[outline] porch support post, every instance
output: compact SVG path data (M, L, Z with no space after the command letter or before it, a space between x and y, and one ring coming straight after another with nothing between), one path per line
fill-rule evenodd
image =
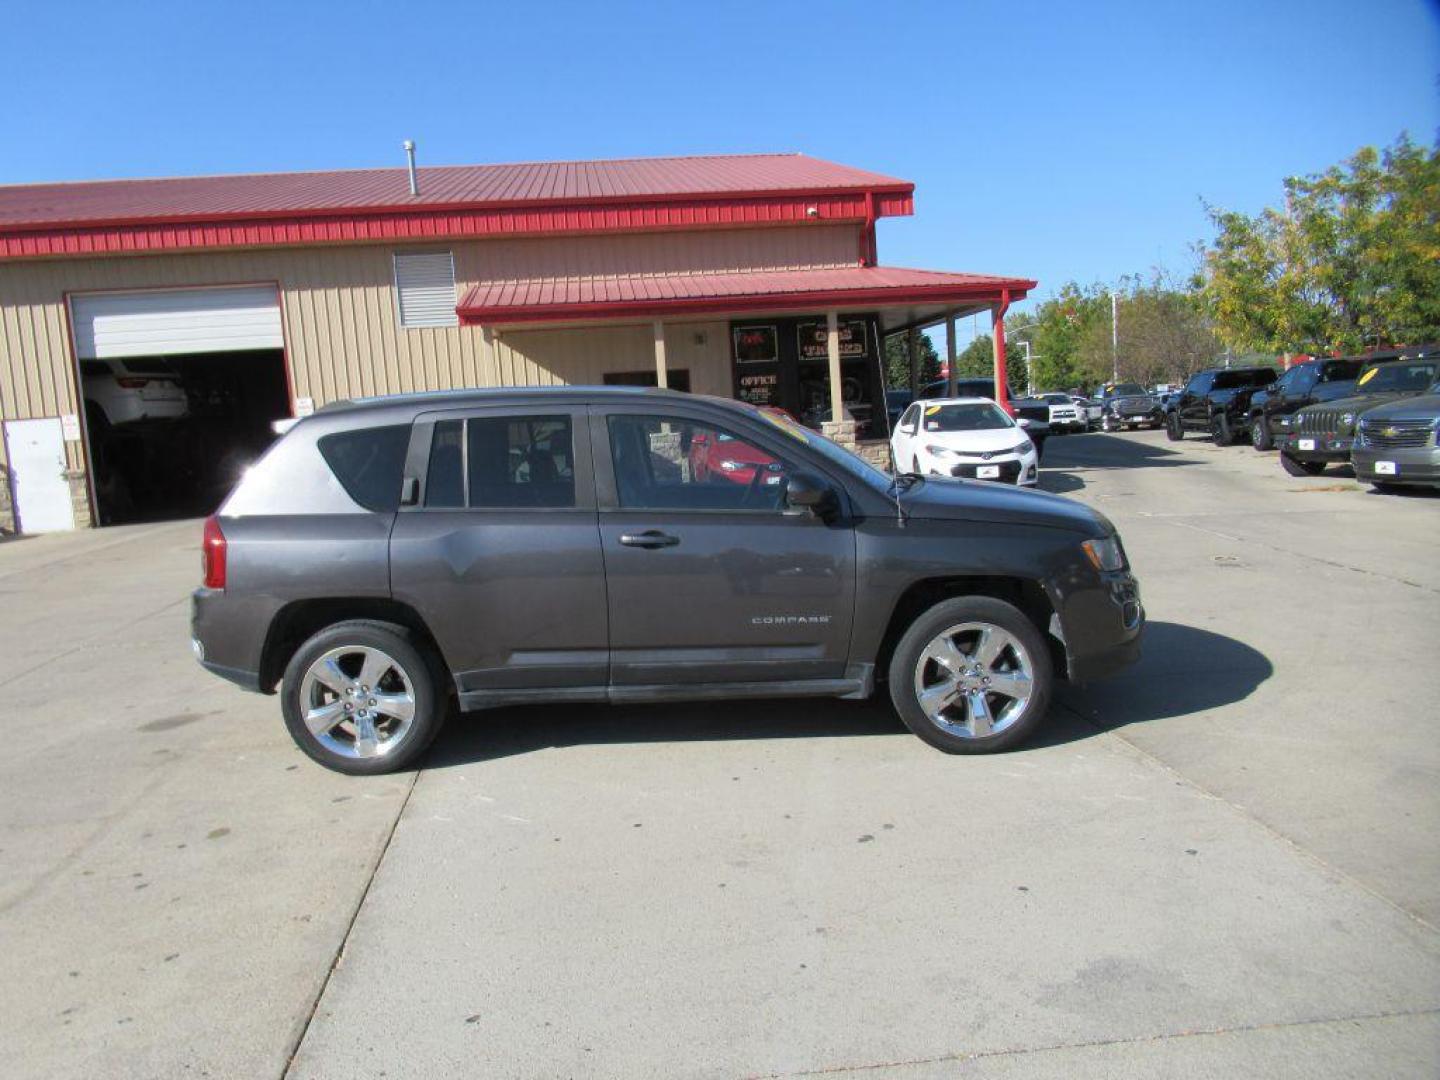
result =
M906 331L906 340L909 378L909 387L913 398L919 395L919 365L917 331L912 327Z
M844 419L838 316L838 311L832 310L827 312L827 352L830 390L831 422L838 423Z
M957 353L955 337L956 331L956 322L955 315L952 311L947 313L946 320L947 350L947 397L956 397L957 379L956 361Z
M668 388L668 375L665 346L664 323L656 319L653 323L653 333L657 386L661 388Z
M992 321L996 402L1008 413L1013 415L1014 411L1008 399L1008 385L1004 318L1009 306L1009 290L1002 292L1002 301L992 307Z

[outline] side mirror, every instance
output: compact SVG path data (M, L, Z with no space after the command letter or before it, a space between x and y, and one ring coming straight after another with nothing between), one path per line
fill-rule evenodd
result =
M838 500L835 490L828 482L813 474L804 472L791 475L788 479L786 498L789 507L809 510L818 517L827 519L838 508Z

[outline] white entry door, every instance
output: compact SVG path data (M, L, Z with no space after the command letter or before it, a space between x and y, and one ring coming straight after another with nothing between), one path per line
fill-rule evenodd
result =
M4 422L4 435L19 532L31 533L71 530L75 527L69 484L65 477L66 465L61 421L58 417Z

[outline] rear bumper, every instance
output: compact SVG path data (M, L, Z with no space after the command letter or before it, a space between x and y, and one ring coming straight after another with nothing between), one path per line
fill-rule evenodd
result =
M192 651L205 669L248 690L261 691L259 670L261 649L274 614L274 605L243 601L220 590L201 588L192 593L191 629Z

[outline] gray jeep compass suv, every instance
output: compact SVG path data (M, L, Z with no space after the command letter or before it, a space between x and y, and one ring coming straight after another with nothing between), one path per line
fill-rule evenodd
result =
M914 733L947 752L983 752L1011 747L1032 732L1047 710L1056 673L1076 680L1105 675L1137 658L1144 613L1118 536L1103 515L1061 497L973 482L888 476L788 418L732 401L641 388L552 388L429 394L333 404L294 425L249 472L204 530L205 583L193 597L193 648L206 668L251 690L280 693L286 726L303 751L331 769L370 774L407 766L427 747L450 711L529 702L633 702L816 695L863 699L883 681L899 714Z

